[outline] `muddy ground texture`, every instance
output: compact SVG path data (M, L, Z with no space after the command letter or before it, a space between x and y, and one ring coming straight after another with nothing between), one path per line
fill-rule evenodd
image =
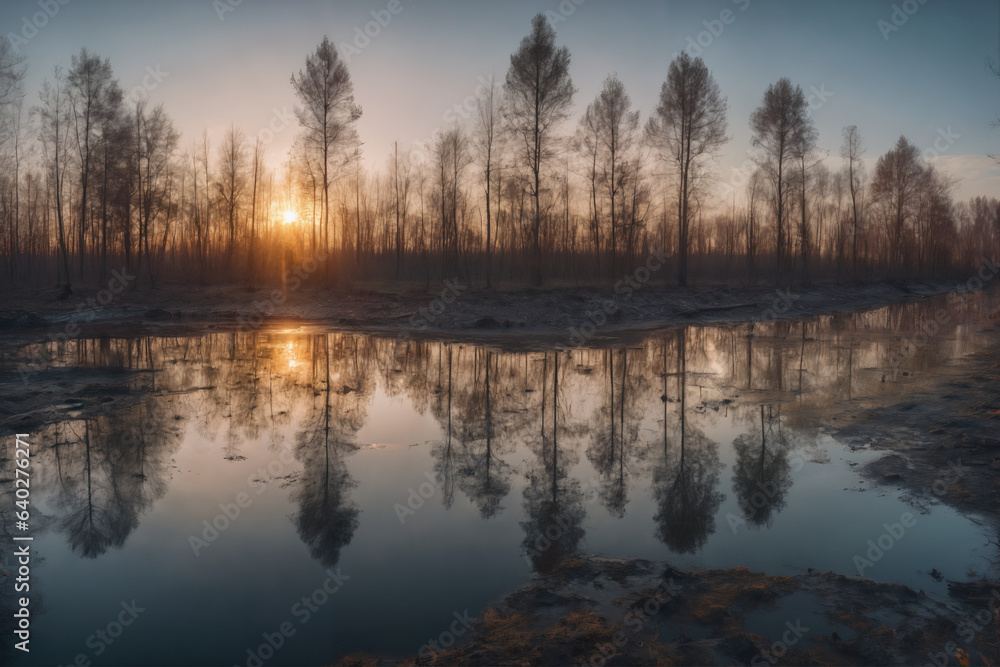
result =
M889 454L869 463L863 471L872 480L884 485L902 487L910 493L910 502L918 507L922 504L946 503L982 520L996 530L1000 527L1000 322L994 314L994 325L988 330L994 343L974 354L936 369L934 377L915 385L902 401L884 406L844 405L827 417L826 425L831 434L845 444L885 451Z
M225 286L168 285L156 290L126 290L117 294L79 287L65 300L58 289L18 289L0 295L0 429L27 433L70 416L108 414L140 400L153 374L124 370L41 367L21 346L84 336L180 335L230 331L334 329L434 338L456 338L502 344L507 347L566 346L581 344L574 335L603 314L607 320L581 343L592 346L616 339L640 336L652 329L679 325L732 323L754 319L799 318L921 299L949 291L953 286L946 283L844 287L831 285L780 290L770 287L734 288L669 288L649 286L624 296L609 290L564 287L548 290L475 290L451 283L446 286L337 291L303 288L278 295L272 290ZM443 290L451 303L439 302Z
M623 294L607 289L576 287L551 287L543 289L497 290L473 289L447 281L428 289L423 287L339 290L307 288L286 292L230 286L210 287L171 284L155 290L127 290L115 295L79 288L65 300L56 289L19 289L0 296L0 343L39 338L39 334L77 334L76 324L84 334L139 333L180 327L201 330L250 330L277 325L316 325L339 330L362 330L373 333L407 331L414 335L464 335L511 340L520 336L545 335L549 343L580 344L572 332L583 332L587 343L633 331L688 324L709 324L808 317L831 312L862 309L923 298L949 291L954 286L946 283L880 284L852 287L828 285L809 288L729 287L667 288L651 285ZM96 299L110 297L110 302L102 306Z
M139 400L152 374L123 370L40 367L21 346L85 336L196 335L210 332L284 330L352 330L420 338L447 338L501 344L507 347L597 345L616 339L639 336L652 329L687 324L712 324L774 318L806 318L823 313L862 309L946 293L952 286L945 283L847 287L825 286L779 290L770 287L736 288L669 288L649 286L624 296L609 290L564 287L544 290L475 290L450 282L447 286L340 290L302 288L279 295L272 290L227 286L168 285L154 290L126 290L112 296L110 303L100 306L99 297L106 301L111 292L77 287L65 300L58 289L18 289L0 295L0 429L28 432L70 416L108 414ZM583 341L573 335L599 319L601 313L608 320ZM22 373L28 366L28 384Z
M772 577L739 568L693 572L679 571L662 562L583 556L563 561L550 575L536 575L529 585L514 592L484 612L467 637L460 637L452 647L424 646L418 656L394 659L359 653L343 657L336 664L350 665L423 664L452 665L892 665L957 664L958 647L970 652L973 664L997 664L996 625L969 626L976 604L945 604L904 586L876 583L818 571L790 577ZM962 642L972 627L973 641Z

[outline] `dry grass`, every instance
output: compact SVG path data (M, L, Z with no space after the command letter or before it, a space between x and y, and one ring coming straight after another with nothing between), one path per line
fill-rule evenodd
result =
M492 608L486 610L478 624L475 647L461 647L437 654L434 664L441 665L486 664L529 664L538 656L539 646L537 633L530 629L533 618L519 612L505 615Z
M761 573L754 573L745 568L734 568L724 572L725 580L709 587L685 596L687 613L696 621L703 624L721 628L730 632L737 632L741 630L741 623L739 615L733 612L738 605L754 607L762 603L771 601L797 589L795 580L790 577L770 577Z
M552 642L585 642L591 644L596 644L611 640L617 629L606 625L603 619L589 609L585 609L570 612L545 634L545 640Z

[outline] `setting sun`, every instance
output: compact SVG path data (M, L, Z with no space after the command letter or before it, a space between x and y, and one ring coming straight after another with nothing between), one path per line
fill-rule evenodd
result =
M1000 0L506 0L0 0L0 531L0 667L104 663L145 666L388 664L653 664L1000 665L1000 516L1000 15Z

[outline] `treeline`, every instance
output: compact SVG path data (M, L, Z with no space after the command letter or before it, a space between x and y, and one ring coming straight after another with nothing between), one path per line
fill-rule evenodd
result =
M350 71L334 45L325 38L290 80L298 101L296 141L280 169L268 168L265 142L232 125L216 146L207 134L183 144L165 108L123 93L109 62L84 49L43 84L36 104L28 104L23 84L26 66L6 40L0 41L0 259L3 272L15 282L56 283L67 296L76 284L104 283L112 269L124 267L139 277L132 285L155 286L160 280L278 284L294 265L320 257L313 281L332 286L371 280L433 281L458 276L479 285L557 282L612 284L656 251L671 253L671 261L652 280L660 284L849 281L956 276L977 268L983 256L994 260L1000 247L1000 199L954 202L951 182L904 136L867 172L861 133L855 125L844 128L840 167L833 170L820 154L809 102L801 87L784 78L769 86L750 119L753 161L727 180L712 160L728 144L728 103L704 62L683 52L671 62L656 107L644 122L619 78L612 74L578 120L569 117L577 91L570 76L570 55L542 14L510 58L506 79L482 85L469 120L436 131L429 141L402 150L397 143L382 169L366 170Z

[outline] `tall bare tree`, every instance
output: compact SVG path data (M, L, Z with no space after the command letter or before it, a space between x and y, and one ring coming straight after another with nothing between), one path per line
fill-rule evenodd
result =
M155 284L154 262L166 246L170 228L169 224L171 204L170 200L172 185L171 162L179 137L162 104L147 112L145 100L139 100L136 104L133 121L135 129L134 139L136 148L135 154L137 194L137 213L139 221L139 255L145 257L148 278L151 286ZM165 214L161 239L158 245L154 236L161 214Z
M0 144L4 144L4 167L13 171L13 197L14 203L12 221L13 228L10 232L10 248L11 258L10 269L13 274L16 270L15 262L20 254L19 242L21 166L24 151L23 144L25 128L23 111L24 91L23 82L26 71L23 57L16 55L10 41L6 37L0 36ZM9 160L11 165L5 164Z
M406 249L407 219L412 181L412 157L409 152L399 153L398 142L394 142L394 150L390 157L390 168L392 172L394 203L395 230L393 244L395 249L396 261L395 275L398 280L401 276Z
M802 284L808 284L809 255L811 250L812 236L807 214L807 192L809 182L807 168L807 161L815 148L818 135L810 115L807 114L804 121L799 126L799 130L795 138L794 156L799 160L800 171L799 175L800 213L800 252L802 267Z
M919 150L902 135L894 148L878 159L871 187L871 193L882 214L888 235L887 260L898 271L905 267L910 259L910 232L917 216L921 190L929 183Z
M633 159L639 123L639 112L632 110L631 100L617 75L610 75L605 79L602 90L588 108L584 118L592 116L596 124L598 167L601 182L604 186L610 210L609 235L611 243L610 254L610 280L612 285L617 278L617 262L619 251L619 237L622 230L621 211L623 192L627 179L627 164Z
M78 56L73 56L66 80L73 114L75 141L80 163L80 214L78 224L78 248L80 277L83 278L86 251L85 240L88 212L89 177L92 170L93 150L99 141L101 133L107 126L107 121L120 113L122 101L122 91L113 75L109 59L103 60L83 48Z
M442 255L442 267L445 277L458 268L459 242L459 211L462 203L461 180L465 170L471 162L468 137L461 126L456 125L438 137L433 149L434 168L437 173L441 222L440 227L440 247Z
M705 160L726 142L727 116L728 105L713 77L701 58L692 58L684 51L671 62L666 80L661 88L659 104L647 124L647 134L672 168L677 182L678 240L678 282L682 286L687 284L691 202L705 175Z
M557 153L553 135L559 123L567 117L575 91L569 73L570 55L567 47L555 47L555 33L544 14L540 13L533 18L531 32L522 41L519 47L511 57L511 63L506 77L505 90L509 106L507 115L511 131L518 139L521 158L530 171L531 179L529 186L534 205L534 216L532 232L533 258L533 282L541 285L541 211L540 207L541 171L543 164Z
M65 77L61 69L57 66L54 71L53 83L47 80L43 83L40 95L41 104L32 110L39 118L39 129L46 165L48 185L55 207L60 247L62 255L62 298L68 297L72 292L64 214L64 193L65 179L68 162L68 142L71 111L66 86Z
M295 114L305 133L305 142L307 149L318 157L322 174L323 198L323 225L329 251L329 194L331 183L331 166L335 175L339 168L350 162L352 154L348 149L355 145L355 124L362 114L362 108L354 102L353 85L346 63L340 58L335 45L325 36L313 54L307 56L305 69L292 76L291 83L301 104L295 107Z
M4 36L0 36L0 111L5 111L19 99L23 96L23 81L26 73L25 58L17 54L10 40Z
M492 259L492 228L491 187L499 150L501 131L501 114L502 98L493 77L491 75L485 93L477 98L477 109L474 142L478 161L483 172L486 219L486 246L485 250L486 288L492 287L491 279Z
M227 234L227 264L231 269L237 240L237 228L239 211L243 203L247 182L247 156L246 137L242 130L231 125L226 134L220 147L219 161L219 171L216 182L216 189L223 202L228 219Z
M863 186L864 172L861 156L864 152L861 134L855 124L844 128L843 133L844 140L841 150L841 155L846 161L845 168L852 209L852 233L851 237L852 251L852 279L857 282L858 276L858 237L860 218L860 199Z
M258 137L255 142L252 157L252 176L251 199L250 232L248 255L248 272L250 276L251 285L254 284L255 274L255 249L257 234L257 212L258 188L263 176L264 164L264 146L262 140Z
M588 183L589 192L588 201L590 216L590 233L597 275L601 275L601 256L600 211L597 197L598 193L598 158L600 151L598 120L593 104L587 107L580 120L573 142L575 149L584 162L584 175Z
M745 233L745 248L748 279L751 283L755 280L755 262L759 249L761 233L759 227L758 207L762 188L762 175L760 169L755 169L748 180L746 187L746 208Z
M795 159L804 127L809 123L808 108L805 96L800 86L793 86L789 79L784 78L769 86L760 105L751 115L750 126L753 132L752 145L760 150L757 158L758 164L769 180L772 190L772 200L776 229L775 261L777 277L781 279L785 251L786 223L786 209L788 202L788 184L790 176L791 161Z

